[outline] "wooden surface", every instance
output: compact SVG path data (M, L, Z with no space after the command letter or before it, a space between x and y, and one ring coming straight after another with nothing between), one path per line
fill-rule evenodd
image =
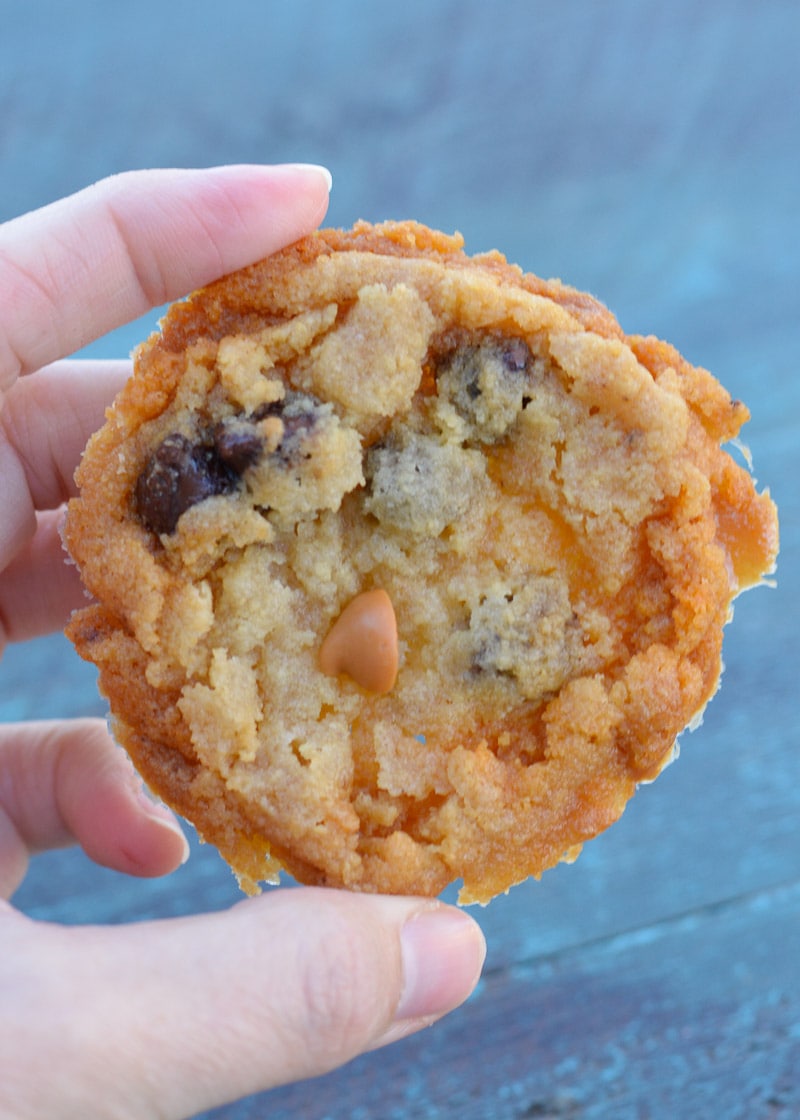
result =
M724 684L699 730L683 739L681 759L635 798L619 824L588 846L576 866L559 868L477 913L490 943L485 977L470 1004L434 1029L322 1079L216 1110L213 1118L381 1118L632 1120L795 1118L800 1116L800 764L796 713L800 564L800 376L800 100L796 64L800 42L800 8L794 0L651 0L405 3L228 1L221 21L217 5L197 0L190 25L183 5L4 1L0 59L0 219L28 209L112 171L134 166L290 159L326 161L335 173L330 222L409 216L464 233L471 251L497 246L526 268L589 288L608 303L628 329L665 336L749 403L754 417L745 433L760 483L769 485L781 511L782 543L777 590L760 589L739 600L726 643ZM228 906L237 896L232 879L213 851L205 849L169 880L144 885L94 868L76 851L39 857L16 900L30 914L62 922L114 922ZM0 668L0 719L99 712L92 675L58 636L10 650ZM141 323L100 342L93 354L124 354L148 327Z

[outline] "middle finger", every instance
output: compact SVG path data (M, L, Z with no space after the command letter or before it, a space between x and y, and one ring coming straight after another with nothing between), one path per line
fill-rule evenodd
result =
M87 596L76 566L69 562L61 538L61 531L64 510L60 509L37 514L35 520L36 528L33 535L17 553L11 562L0 574L0 655L6 644L31 639L63 628L73 611L86 604Z
M66 360L54 363L15 383L8 392L2 414L4 435L22 469L34 510L53 509L75 493L73 475L88 438L102 425L105 411L130 374L131 362L122 360L115 361Z

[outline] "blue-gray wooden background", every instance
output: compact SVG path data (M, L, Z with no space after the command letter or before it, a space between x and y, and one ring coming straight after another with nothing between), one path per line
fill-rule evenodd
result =
M605 301L629 331L660 334L717 375L754 413L746 433L759 482L770 487L783 516L777 589L758 589L740 600L726 639L724 687L673 767L636 797L619 825L588 846L577 865L557 869L478 913L490 943L485 979L469 1004L437 1028L328 1077L215 1111L214 1118L501 1118L787 1120L800 1116L800 756L797 729L800 429L800 3L796 0L286 0L138 0L0 0L0 220L47 202L109 173L136 167L289 160L325 162L335 175L329 224L409 216L464 235L471 252L496 247L527 269L589 289ZM79 851L38 857L16 900L29 914L63 922L114 922L228 906L237 896L234 881L213 851L196 849L188 865L166 881L142 884L92 867ZM91 673L58 636L9 649L0 667L0 719L103 713ZM93 356L123 356L150 329L154 317L97 342Z

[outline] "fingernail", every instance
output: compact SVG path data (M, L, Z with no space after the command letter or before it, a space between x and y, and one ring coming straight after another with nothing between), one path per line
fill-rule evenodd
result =
M467 914L450 906L438 905L430 909L421 911L407 921L401 930L401 945L404 987L394 1020L435 1019L454 1009L466 1000L477 984L486 954L486 944L480 927Z
M312 172L323 177L327 185L328 194L332 188L332 174L328 168L322 165L306 163L293 163L284 165L287 168L291 170L298 170L304 172Z

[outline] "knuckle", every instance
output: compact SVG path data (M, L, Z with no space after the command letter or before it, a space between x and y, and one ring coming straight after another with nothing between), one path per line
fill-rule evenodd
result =
M353 926L340 919L337 923L331 923L316 952L306 955L302 989L304 1014L301 1029L309 1056L320 1071L333 1068L364 1050L387 1025L399 981L399 966L393 970L378 947L379 937L371 938L367 930L354 931Z

